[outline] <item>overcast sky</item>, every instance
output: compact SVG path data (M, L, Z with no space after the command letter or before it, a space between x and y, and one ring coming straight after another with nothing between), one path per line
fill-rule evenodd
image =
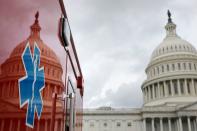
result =
M165 36L165 31L164 27L167 22L167 9L171 10L173 22L177 25L177 32L179 36L188 41L197 47L197 23L197 1L195 0L65 0L67 12L81 66L85 81L84 107L97 107L101 106L124 107L141 107L143 103L142 99L141 84L147 78L144 71L149 61L152 52L162 41ZM58 49L55 44L57 42L53 38L56 33L56 23L51 24L51 16L59 16L59 12L55 10L51 1L44 0L41 2L37 0L33 1L29 0L24 0L22 3L21 0L11 1L2 0L0 5L1 25L0 32L2 45L10 46L10 50L4 50L4 48L0 48L1 54L0 59L3 59L2 54L7 56L14 47L22 40L26 39L29 34L29 27L34 21L34 15L37 9L40 11L40 23L42 27L42 37L46 44L47 42L57 53ZM12 29L17 30L17 32L13 32ZM11 10L14 10L15 16ZM6 35L11 37L3 37ZM39 6L40 8L33 8ZM40 2L39 4L35 2Z
M111 106L114 107L141 107L143 102L142 99L141 84L147 78L144 71L149 61L152 52L165 36L165 31L164 27L167 22L167 9L171 10L173 22L177 24L177 32L182 38L187 40L197 47L197 36L196 38L197 30L197 1L195 0L118 0L80 0L76 1L70 0L71 1L66 0L67 6L67 10L76 44L83 71L85 78L85 94L84 101L85 107Z

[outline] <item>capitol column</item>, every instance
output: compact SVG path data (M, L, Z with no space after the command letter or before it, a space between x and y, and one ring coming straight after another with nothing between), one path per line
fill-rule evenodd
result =
M181 96L181 91L180 84L180 80L178 78L177 80L178 84L177 82L178 86L178 95Z
M146 131L146 118L144 118L143 121L143 131Z
M157 85L158 91L158 98L161 98L160 87L159 81L158 83L158 87Z
M149 98L150 101L151 99L151 91L150 86L148 86Z
M195 90L194 79L191 79L191 91L192 95L195 95Z
M182 118L180 117L178 118L179 122L179 128L180 130L178 131L183 131L182 120Z
M185 90L184 91L185 95L189 95L188 94L187 81L187 79L184 79L184 83L185 87L184 88Z
M171 122L171 118L168 118L168 123L169 131L172 131Z
M171 93L173 97L174 95L174 87L171 79L170 81L171 89Z
M152 85L152 91L153 99L155 99L155 87L153 83Z
M146 88L146 102L147 102L149 98L148 89L148 85Z
M160 131L163 131L163 118L160 118Z
M154 123L154 119L153 117L151 121L152 127L152 131L155 131Z
M188 127L188 131L191 131L191 123L189 115L187 118Z
M164 87L165 97L169 96L168 95L166 83L166 81L163 82Z

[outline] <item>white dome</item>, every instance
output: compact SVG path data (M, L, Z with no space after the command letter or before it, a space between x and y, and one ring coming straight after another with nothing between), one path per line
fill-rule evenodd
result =
M182 54L182 53L186 54L190 53L188 54L197 54L197 52L195 48L196 47L194 47L188 42L182 39L177 35L175 31L176 27L176 25L172 23L168 23L166 26L167 35L162 42L153 52L151 57L151 61L161 57L166 56L177 54ZM175 27L170 30L168 30L169 25L171 27ZM171 34L169 33L167 32L171 32Z
M193 46L188 42L180 38L176 33L176 25L172 21L169 14L168 24L165 26L166 32L166 36L156 49L153 51L150 62L146 69L147 79L143 82L142 86L142 90L144 95L144 106L152 106L165 104L169 103L192 102L197 101L197 52L194 46Z

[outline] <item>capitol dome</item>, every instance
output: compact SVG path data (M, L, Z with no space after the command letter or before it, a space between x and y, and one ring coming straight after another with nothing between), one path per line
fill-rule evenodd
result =
M188 42L182 39L177 35L175 34L176 35L172 36L167 35L166 38L164 38L163 42L160 44L159 45L153 52L151 58L151 60L154 60L168 55L183 54L181 53L186 54L192 54L196 55L197 51L196 51L195 47L194 47Z
M142 89L144 96L144 105L147 106L161 105L163 104L174 103L174 104L182 102L182 103L187 102L192 102L197 101L197 52L194 46L188 42L177 35L176 30L176 24L174 24L171 18L171 14L172 13L168 12L168 22L165 27L166 31L166 36L163 40L153 52L149 63L146 69L147 78L142 85Z

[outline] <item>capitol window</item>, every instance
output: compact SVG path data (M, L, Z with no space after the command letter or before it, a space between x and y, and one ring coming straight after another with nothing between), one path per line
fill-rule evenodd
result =
M172 69L174 72L175 68L175 65L173 63L172 65Z
M177 50L177 46L175 44L175 50Z
M178 69L181 70L181 67L179 62L178 65Z
M157 67L157 71L159 75L159 67Z
M107 123L104 123L104 127L107 127Z
M183 66L186 71L186 63L183 63Z
M133 126L132 125L131 122L128 122L127 125L129 127Z
M117 127L120 127L121 125L121 123L119 122L117 122Z
M164 72L164 66L162 64L162 72Z
M191 71L191 63L189 63L189 68Z
M194 68L196 71L196 64L194 64Z
M167 63L167 71L169 71L169 65Z
M92 121L90 124L90 127L94 127L94 123Z

